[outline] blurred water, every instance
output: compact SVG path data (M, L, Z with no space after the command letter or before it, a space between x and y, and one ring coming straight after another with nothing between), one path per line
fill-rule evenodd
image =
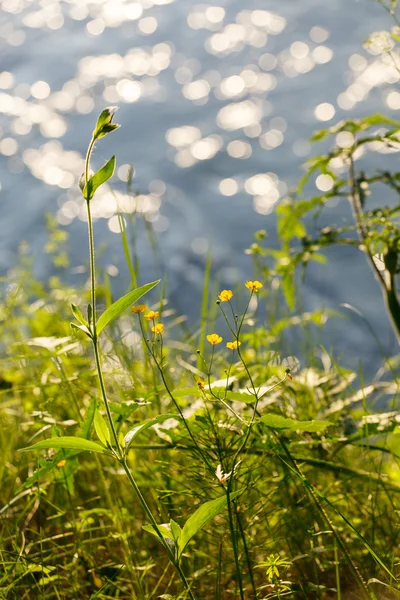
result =
M219 0L215 5L178 0L68 0L2 0L0 22L0 44L3 72L0 76L0 200L2 231L0 242L0 271L5 272L16 260L16 249L23 238L37 256L37 275L47 277L50 266L42 251L46 238L44 214L50 210L71 233L72 268L86 263L86 219L77 185L87 144L98 112L106 105L119 105L116 121L123 126L96 148L92 161L97 169L115 151L119 168L110 188L106 187L95 202L97 240L108 245L106 264L123 264L116 214L117 203L128 214L138 210L158 233L172 296L190 313L193 291L201 287L204 258L210 243L215 266L226 286L247 275L251 264L243 252L257 229L267 229L271 246L276 246L274 207L300 177L302 162L315 151L306 141L315 129L345 117L350 118L381 110L393 115L400 109L400 95L394 90L399 75L361 47L370 32L391 26L388 16L373 0L247 0ZM346 301L359 309L381 337L382 344L389 353L396 348L382 305L379 290L362 256L353 249L332 249L328 266L310 268L305 285L305 305L308 310L321 306L338 307ZM369 332L360 319L351 314L349 322L337 322L334 337L349 363L355 366L361 355L369 366L378 352ZM142 248L143 282L155 274L149 246L141 227L138 243ZM135 167L134 187L141 194L135 202L125 193L128 164ZM350 218L345 204L330 207L327 222ZM129 283L123 266L116 278L123 292ZM384 155L385 165L394 159ZM330 345L331 328L325 344Z

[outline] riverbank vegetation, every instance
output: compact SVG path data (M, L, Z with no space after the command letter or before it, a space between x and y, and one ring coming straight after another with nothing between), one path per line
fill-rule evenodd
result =
M248 276L233 289L225 289L211 273L211 256L205 267L200 317L191 323L169 303L164 282L139 279L140 250L132 243L130 226L120 216L121 238L132 284L124 297L115 298L107 273L96 267L97 251L91 213L97 189L114 175L115 156L93 173L90 166L93 147L116 128L114 107L101 112L89 143L81 187L88 218L88 283L79 288L68 285L62 275L68 262L66 234L49 221L48 249L58 274L45 283L31 279L31 260L22 246L19 265L4 280L0 317L2 356L0 362L0 477L1 485L0 528L0 598L177 599L390 599L399 597L400 432L398 406L399 358L383 356L374 373L352 372L319 343L319 331L333 315L327 311L301 312L297 307L299 271L310 268L312 260L323 261L325 247L343 243L363 252L382 291L382 310L386 310L395 336L399 339L400 311L396 281L400 267L398 218L400 173L383 170L365 173L361 156L383 148L397 152L400 123L381 114L344 122L314 135L315 142L334 137L333 148L308 163L307 177L323 176L326 191L319 197L304 197L305 177L294 196L281 203L276 213L280 248L270 249L264 231L258 231L249 250ZM317 227L318 216L332 197L350 201L354 222ZM393 48L399 37L396 29L371 39L390 60L397 60ZM395 201L369 206L386 185ZM385 5L395 18L396 1ZM289 351L294 344L302 356Z

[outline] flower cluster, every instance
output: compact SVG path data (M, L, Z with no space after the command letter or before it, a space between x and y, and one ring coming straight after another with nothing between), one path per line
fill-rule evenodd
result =
M151 331L156 334L162 334L164 327L163 323L155 323L155 319L159 318L159 311L151 310L144 314L144 318L148 321L152 321L153 323L152 328L151 326ZM131 312L135 314L139 314L143 313L148 310L148 306L145 304L139 304L131 307Z

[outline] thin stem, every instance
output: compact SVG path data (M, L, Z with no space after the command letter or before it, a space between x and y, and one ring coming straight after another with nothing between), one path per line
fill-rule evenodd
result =
M176 399L173 395L171 391L168 383L165 376L163 368L159 363L146 337L142 321L139 314L139 321L143 339L144 339L147 349L153 360L160 374L163 383L168 395L172 401L178 412L183 421L185 427L190 437L199 454L210 472L214 474L214 471L207 458L194 436L180 407Z
M91 290L92 316L94 325L96 322L96 307L95 284L95 260L94 249L93 228L90 207L90 200L86 200L87 204L88 228L89 247L90 267ZM92 136L87 152L85 160L85 184L87 184L89 179L90 160L96 139ZM96 339L95 330L94 332L94 339Z
M96 328L96 310L95 287L96 278L95 275L95 260L94 243L92 221L91 215L90 202L87 201L88 228L89 240L90 267L92 311L92 322L90 326L92 334L92 342L98 378L100 386L102 397L107 414L109 424L117 450L118 456L121 456L121 450L108 401L103 377L102 372L98 346L98 342ZM87 159L86 170L87 172L89 163ZM90 159L90 154L88 150L88 156Z
M190 586L181 568L172 551L166 542L151 511L132 474L127 463L126 458L123 458L120 462L140 502L142 507L146 514L160 541L168 554L169 559L176 569L188 593L191 600L195 600L195 597L191 591Z
M235 562L236 568L237 577L239 585L240 594L241 600L244 600L244 593L243 586L242 577L239 559L236 535L234 530L234 526L232 510L232 506L230 498L230 485L228 484L226 491L227 498L228 516L230 531ZM231 481L233 478L233 471L232 473Z
M337 531L327 513L322 505L319 501L313 489L308 485L305 486L308 494L313 501L323 520L329 528L333 535L339 547L343 553L356 580L365 598L375 600L374 595L370 593L366 583L355 565L341 537ZM291 467L304 483L306 479L297 463L292 456L283 438L274 432L276 437L282 448L289 462Z
M117 451L118 460L122 466L136 495L140 502L155 531L167 553L169 560L174 566L184 586L188 593L190 600L195 600L189 584L183 572L178 559L176 559L173 550L170 549L166 541L163 537L152 513L145 500L132 474L126 461L126 457L122 454L111 412L107 396L101 365L96 327L96 304L95 285L96 281L95 272L95 258L93 229L90 205L90 201L87 200L88 230L90 265L91 292L92 312L92 322L89 324L98 378L102 397L106 411L108 421L114 440ZM85 180L87 184L89 176L89 170L90 158L95 142L93 137L88 148L85 164ZM165 386L166 382L161 368L161 373Z
M88 231L89 245L90 269L91 291L92 319L92 323L89 323L93 333L93 341L97 341L96 326L96 301L95 278L95 262L94 243L93 228L91 212L90 207L90 202L91 201L87 200Z
M105 387L101 366L97 340L93 340L93 345L95 360L97 371L102 397L105 407L109 424L111 429L114 440L117 450L118 456L121 456L121 450L119 442L118 437L112 417L106 392ZM95 322L93 325L95 329Z
M234 507L235 509L235 514L242 540L243 547L245 552L251 584L254 597L254 600L257 600L258 596L255 584L253 569L250 555L246 539L245 531L244 531L240 517L240 516L237 510L236 503Z

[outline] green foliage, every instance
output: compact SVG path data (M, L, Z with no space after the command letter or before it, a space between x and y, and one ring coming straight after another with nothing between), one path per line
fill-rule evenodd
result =
M267 426L273 429L278 430L302 431L305 432L323 432L331 423L328 421L298 421L275 414L271 413L262 417L261 416L261 421Z
M99 410L96 409L94 417L94 426L97 436L102 444L106 447L111 447L111 436L110 431L106 422L102 416Z
M116 161L115 156L112 156L104 165L102 168L89 178L83 189L83 195L86 200L89 201L92 199L95 193L98 188L112 177L114 173Z
M178 556L180 557L184 551L190 540L212 520L225 509L228 503L228 496L225 495L202 504L189 518L184 525L178 539ZM233 500L241 494L243 490L240 490L230 494L229 501Z
M94 144L119 126L113 123L115 108L107 108L99 115L88 150L82 188L88 211L90 254L90 300L86 317L78 306L86 291L63 284L62 270L68 263L64 245L67 237L49 222L49 251L58 273L46 286L31 279L29 259L10 272L0 306L3 355L0 364L0 482L3 491L1 513L0 597L142 598L252 598L259 600L286 597L325 600L355 596L375 599L377 585L393 598L398 596L400 485L400 428L397 407L400 357L387 358L367 380L341 365L317 344L317 332L334 313L323 310L295 313L299 269L303 270L313 261L324 262L324 249L336 243L362 248L373 268L380 254L381 288L395 328L400 316L396 311L400 241L399 206L369 207L369 198L375 187L384 185L399 196L400 174L386 171L369 174L354 167L358 152L373 142L389 148L398 143L400 123L379 114L340 123L314 135L315 142L346 132L351 142L310 160L296 198L285 199L276 211L280 249L270 249L265 231L258 231L248 253L254 259L254 279L264 284L233 290L231 299L217 302L218 287L210 294L211 256L207 257L200 323L188 323L169 306L164 286L157 309L161 315L123 314L159 281L136 288L112 304L110 285L96 268L90 206L95 191L114 173L115 157L89 178L89 165ZM317 227L318 218L330 198L348 196L355 217L352 224ZM139 262L134 243L131 259L129 227L124 224L122 242L132 284L135 288ZM312 173L331 177L330 191L309 199L302 196ZM284 337L295 332L304 342L299 361ZM81 344L81 337L72 335L67 322L71 307L76 321L71 327L84 332L92 344ZM229 339L240 343L226 349L223 328L230 328ZM397 2L382 2L390 12L396 9ZM98 336L110 324L106 339ZM394 31L389 36L394 43L399 36ZM107 308L96 318L102 303ZM289 310L280 301L284 294Z
M124 438L124 442L126 450L127 451L137 436L151 427L158 424L171 419L179 419L181 416L174 414L162 414L147 420L137 425L126 434Z
M94 452L102 454L108 454L107 449L96 443L81 437L70 436L66 437L61 436L59 437L55 437L44 440L21 450L26 451L39 450L53 448L58 448Z
M110 324L127 310L130 306L136 302L145 294L153 288L159 283L159 280L153 282L140 287L130 292L115 302L105 310L99 318L96 326L97 334L100 334L102 330Z
M196 534L204 528L218 515L225 509L228 503L228 497L225 493L225 495L202 504L188 519L182 529L176 522L171 520L170 524L163 524L157 526L163 537L172 543L178 559L180 559L186 548L189 543ZM144 530L149 532L158 537L156 530L151 526L143 526ZM242 489L230 494L229 500L232 501L242 493Z
M118 107L107 107L102 111L97 120L96 126L93 132L93 140L97 140L117 129L119 125L113 123L113 120L115 113L118 109Z

